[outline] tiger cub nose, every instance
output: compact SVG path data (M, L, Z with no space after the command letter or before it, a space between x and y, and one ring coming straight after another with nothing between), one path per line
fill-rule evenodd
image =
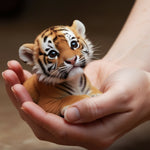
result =
M70 64L74 65L77 59L77 56L73 56L72 58L68 58L67 60L64 61L68 64Z

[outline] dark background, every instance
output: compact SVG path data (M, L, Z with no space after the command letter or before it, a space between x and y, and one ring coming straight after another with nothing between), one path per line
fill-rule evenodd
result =
M6 68L6 64L8 60L15 59L20 61L18 57L18 48L24 43L29 42L33 42L36 35L40 33L44 29L50 26L55 25L71 25L74 19L78 19L84 23L86 27L88 37L98 49L99 57L100 59L108 51L121 29L133 5L134 0L76 0L74 1L68 0L5 0L0 0L0 69L1 73ZM63 150L75 149L78 150L81 148L73 147L68 147L60 146L53 144L37 140L33 134L30 129L20 118L15 109L9 100L4 88L4 84L2 78L0 80L0 92L1 96L0 115L0 149L3 150ZM146 150L150 149L150 126L149 122L148 122L135 129L117 141L109 150ZM27 68L26 66L23 67Z

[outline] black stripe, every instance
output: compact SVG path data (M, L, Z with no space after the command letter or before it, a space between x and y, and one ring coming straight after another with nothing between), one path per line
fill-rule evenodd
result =
M50 28L46 29L46 30L42 32L44 33L40 36L43 38L45 34L49 29Z
M46 61L46 56L44 54L43 58L44 56L44 60L45 66L47 64Z
M89 86L85 93L86 95L89 91L90 89Z
M39 55L43 55L45 54L40 51L39 52Z
M74 91L70 85L66 83L61 83L60 85L73 92L74 92Z
M73 94L65 89L64 89L60 87L56 86L56 88L57 88L69 94L69 95L73 95Z
M45 51L48 51L49 49L50 48L46 48Z
M40 59L38 59L38 62L40 66L43 71L43 72L46 76L50 76L46 71Z
M62 35L56 35L59 37L65 37Z
M82 59L80 59L82 63L80 66L82 68L84 68L86 65L86 60L84 56Z
M49 73L52 69L53 65L49 67L48 69Z
M68 77L68 73L66 72L62 72L60 77L58 78L62 79L66 79Z
M56 29L57 33L59 31L69 31L67 29L63 28L61 29Z
M53 40L54 43L56 41L58 37L56 36Z
M81 49L83 50L84 49L84 45L82 44L80 44Z
M83 51L83 53L85 53L89 55L89 51L85 50L87 51Z
M55 70L57 66L55 62L53 70L54 69Z
M83 61L80 67L82 68L85 68L86 64L85 60L84 63Z
M83 81L83 77L81 75L80 82L80 88L82 85Z
M49 36L45 36L43 40L44 42L45 43L48 37Z
M47 60L47 61L50 65L52 62L48 59Z
M81 91L83 92L85 88L86 84L86 78L84 74L83 75L83 85Z
M48 45L48 47L53 48L52 46Z
M51 29L49 30L54 30L55 26L53 26L49 28Z

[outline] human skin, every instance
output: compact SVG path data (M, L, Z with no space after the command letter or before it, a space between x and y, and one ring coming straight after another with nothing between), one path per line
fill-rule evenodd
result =
M107 74L108 76L103 87L101 87L104 93L100 96L96 98L88 99L83 100L82 103L86 102L86 107L92 100L94 110L99 111L99 120L92 115L87 117L93 118L91 123L85 115L85 121L89 123L81 124L71 124L66 121L62 118L56 115L49 113L47 113L41 108L33 102L30 96L22 84L31 74L25 71L23 71L19 63L15 61L8 62L9 69L3 72L3 78L5 79L6 87L8 93L12 101L16 107L19 112L21 116L29 125L32 129L35 134L40 140L44 140L60 144L71 145L75 145L82 146L88 149L95 150L101 149L105 149L110 146L113 142L121 136L141 123L145 121L149 120L150 112L149 108L150 104L150 99L149 101L150 93L150 74L144 71L132 68L133 69L119 69L113 73ZM88 108L86 110L87 114L92 111ZM103 74L102 71L96 73L99 74ZM92 62L98 65L99 66L98 62ZM106 64L102 67L106 68ZM95 105L97 102L97 106Z
M150 14L150 10L147 9L150 5L150 0L138 0L135 5L127 22L116 41L106 56L101 60L95 61L91 63L86 67L85 72L91 81L93 85L100 89L103 93L102 95L94 98L86 99L74 104L64 111L65 118L64 119L53 114L47 113L34 103L22 84L27 78L32 75L28 72L23 70L20 64L15 61L8 61L8 70L3 72L3 77L5 81L7 91L12 101L22 117L30 126L35 134L39 139L66 145L77 145L85 147L92 150L105 149L108 147L121 136L138 125L150 119L150 76L149 69L150 59L148 59L150 51L149 52L150 42L150 21L148 17ZM144 15L140 16L141 12Z
M91 67L93 69L92 65L91 64L87 67L85 71L87 75L94 83L94 84L98 83L101 87L107 76L106 74L111 74L114 70L118 70L120 68L136 68L144 70L148 72L150 72L150 16L150 11L149 7L150 5L150 1L148 0L137 0L125 24L118 37L114 43L111 48L101 61L99 61L99 65L100 64L98 68L102 70L102 74L101 72L99 76L97 73L95 77L91 71ZM81 112L77 112L78 116L79 114L80 113L80 120L84 119L83 120L87 122L84 115L89 115L86 111L86 107L90 107L88 108L93 112L88 112L90 117L91 113L92 113L98 117L95 118L99 118L95 111L94 113L92 107L92 105L88 104L88 106L83 106L87 104L85 103L87 102L80 102L82 103L78 103L78 108L81 107L79 111L83 110ZM71 114L68 110L65 114L65 118L68 120L70 117L70 122L73 122L75 115L71 109L68 109L72 111ZM107 66L109 69L104 68ZM94 78L97 78L97 80L94 80ZM92 122L92 118L91 120L87 119ZM100 81L99 83L97 82Z

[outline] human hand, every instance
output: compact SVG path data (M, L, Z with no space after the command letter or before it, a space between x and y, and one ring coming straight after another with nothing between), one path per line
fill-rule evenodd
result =
M94 82L92 83L104 93L97 97L92 98L83 100L72 105L67 109L64 114L67 121L71 123L77 124L91 122L95 120L101 120L101 124L106 128L103 128L103 133L99 133L101 137L108 139L108 137L114 141L121 136L141 123L150 119L150 109L149 111L150 103L150 77L149 73L137 69L131 68L127 68L110 63L106 62L102 60L103 61L97 61L93 62L87 67L85 71L90 80Z
M143 111L143 106L146 105L145 108L149 107L147 103L141 101L142 106L138 105L137 113L140 110L139 118L135 117L137 111L133 111L132 104L130 106L124 95L124 99L118 103L115 101L118 104L110 105L113 100L109 102L109 94L116 94L106 91L110 87L103 88L105 93L100 96L101 102L106 96L106 103L102 104L108 104L110 110L110 114L113 109L110 109L112 105L114 109L113 115L107 117L103 114L105 117L101 119L95 120L95 118L91 118L96 121L90 123L82 124L70 124L60 117L53 114L47 113L37 105L33 103L31 98L25 89L20 83L26 78L31 75L27 72L23 73L22 67L17 64L12 64L15 62L9 62L10 70L4 71L3 75L5 79L9 95L15 105L20 113L21 117L29 124L35 134L39 139L57 143L59 144L72 145L76 145L85 147L92 150L105 149L109 146L120 136L138 124L143 121L145 121L140 118L145 118L146 121L145 114L147 114L145 110ZM121 70L114 74L112 78L115 82L115 77L119 77L122 73L125 77L129 77L130 81L135 72L139 77L133 80L140 82L140 81L146 83L141 87L143 91L148 79L146 73L141 71L135 70ZM147 98L149 93L147 90L146 96ZM11 92L11 85L13 90ZM87 101L86 99L82 102ZM127 124L129 121L130 125ZM105 81L108 82L109 79ZM108 83L107 85L111 87ZM117 90L117 85L115 86ZM95 98L90 99L94 100ZM136 102L134 101L133 105ZM103 82L102 80L99 82ZM89 112L86 110L89 114ZM118 84L119 86L119 81ZM106 107L101 107L104 108Z
M35 122L25 113L24 112L21 107L24 102L33 102L30 96L22 84L24 81L30 77L31 77L32 74L27 71L22 69L22 67L18 62L13 60L8 62L8 69L3 72L2 75L4 79L5 83L6 90L11 100L18 111L22 119L27 122L27 123L31 128L36 136L40 139L42 139L46 138L52 141L53 141L51 137L49 137L49 133Z
M14 105L15 105L23 120L25 120L31 128L36 136L41 140L44 140L60 144L71 145L76 145L85 147L92 150L102 148L100 149L104 149L107 147L112 143L112 139L111 138L107 139L103 138L103 134L105 134L105 128L101 122L100 120L88 124L82 125L83 124L78 125L74 125L67 122L62 118L58 116L53 114L47 113L37 105L36 104L32 102L32 100L30 96L22 85L22 83L32 75L28 72L23 70L21 66L18 62L14 61L10 61L9 63L8 61L8 70L4 71L3 73L3 77L5 81L6 87L8 94ZM101 138L99 135L102 134ZM106 136L108 135L107 133Z

